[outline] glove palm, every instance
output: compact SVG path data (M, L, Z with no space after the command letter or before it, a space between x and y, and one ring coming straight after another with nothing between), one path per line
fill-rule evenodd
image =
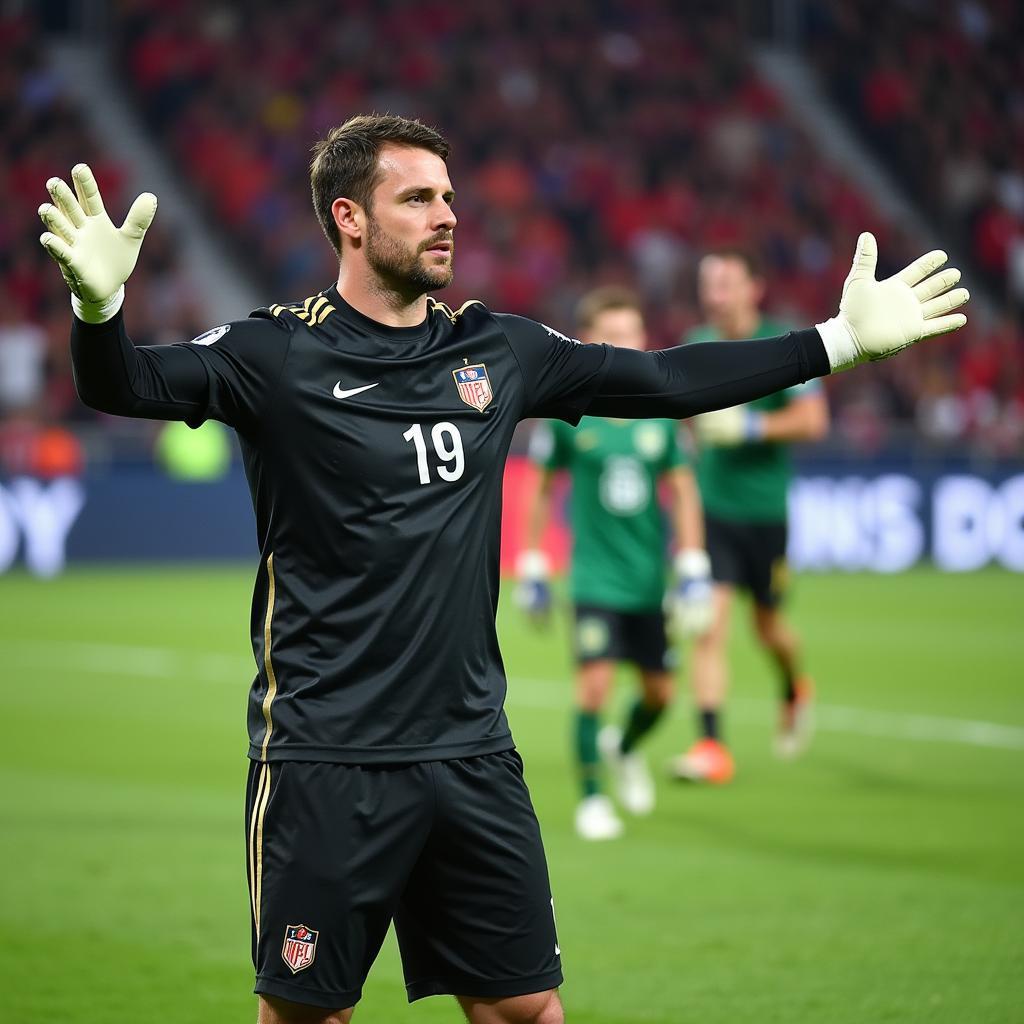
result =
M887 358L918 341L958 329L966 323L966 315L951 312L970 299L967 289L953 287L960 279L960 271L954 268L935 273L948 259L942 250L929 252L886 280L876 282L877 244L873 235L866 232L860 235L851 271L845 281L838 315L817 326L827 350L833 372L863 362Z
M40 242L58 265L73 295L86 307L102 307L115 298L135 267L144 236L155 216L157 200L152 193L144 193L137 197L120 228L116 227L107 214L93 173L87 165L79 164L71 171L75 192L60 178L51 178L46 185L54 204L43 204L37 212L48 230L40 238Z

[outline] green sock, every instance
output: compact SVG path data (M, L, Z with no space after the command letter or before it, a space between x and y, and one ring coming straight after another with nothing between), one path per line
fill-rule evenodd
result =
M621 742L621 749L622 753L628 753L635 747L639 740L653 728L665 711L665 705L652 706L645 703L642 699L638 699L631 708L626 723Z
M600 790L600 760L598 751L597 736L599 729L599 716L594 713L578 710L576 714L575 729L576 752L582 789L585 797L597 794Z

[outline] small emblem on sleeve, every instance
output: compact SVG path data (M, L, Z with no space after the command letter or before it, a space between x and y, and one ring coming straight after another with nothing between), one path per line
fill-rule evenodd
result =
M223 337L231 328L231 324L225 324L207 331L193 339L190 343L205 346L212 345Z
M553 337L558 338L576 345L582 344L577 339L573 339L562 333L552 328L546 324L540 324L549 335Z
M485 364L480 363L463 367L452 371L453 376L461 399L464 403L481 412L493 401L493 393Z
M311 929L302 924L286 926L286 931L282 954L283 959L293 974L307 968L313 963L319 932Z

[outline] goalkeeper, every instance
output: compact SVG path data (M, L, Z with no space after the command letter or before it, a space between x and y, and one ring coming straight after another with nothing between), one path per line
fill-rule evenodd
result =
M862 234L835 318L775 339L684 346L655 353L576 343L537 322L469 304L454 313L426 296L452 282L454 215L445 139L427 125L391 116L354 116L319 143L310 178L317 214L338 257L338 278L304 303L266 307L182 345L134 346L121 309L126 283L157 207L154 195L140 196L120 229L109 220L89 167L73 168L74 189L51 178L41 242L57 262L73 294L72 355L78 392L91 406L111 414L198 423L213 417L236 429L245 456L262 549L250 621L258 669L249 702L251 785L247 806L254 951L264 1024L347 1021L392 918L402 946L411 998L452 992L470 1020L561 1023L561 967L543 846L503 707L507 687L493 621L498 596L501 482L504 458L519 420L540 417L682 418L735 405L867 361L963 326L966 294L942 252L927 253L889 280L875 281L876 240ZM424 415L438 460L425 461Z
M673 676L663 608L669 533L658 497L658 484L664 480L671 493L678 583L670 598L691 633L710 625L711 605L710 565L704 546L700 501L693 476L677 443L678 422L670 419L635 421L587 416L574 428L561 421L541 421L531 437L530 454L541 470L527 513L527 545L519 560L520 603L537 618L550 610L549 565L540 543L551 516L552 485L556 470L567 470L571 480L570 516L573 538L571 587L575 618L576 700L574 747L582 794L575 816L575 831L586 840L615 839L624 828L600 782L599 747L609 765L620 802L631 814L648 814L654 807L654 785L638 745L658 723L673 695ZM626 289L608 287L593 291L581 300L576 316L581 339L639 351L647 344L639 301ZM617 662L628 662L638 669L642 691L630 709L623 729L610 725L599 731L599 715L612 688Z

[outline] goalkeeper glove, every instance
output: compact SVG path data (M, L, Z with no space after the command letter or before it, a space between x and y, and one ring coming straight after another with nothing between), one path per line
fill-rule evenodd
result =
M120 308L124 297L124 284L135 267L144 235L155 217L157 199L152 193L142 193L133 203L122 226L118 229L107 215L93 172L86 164L78 164L72 169L73 192L61 178L52 178L45 184L54 203L39 206L38 214L48 230L40 236L40 242L58 265L72 293L72 308L79 319L92 323L101 323L113 317Z
M550 561L546 553L538 549L529 549L521 552L517 558L516 573L519 581L516 592L516 603L538 624L546 623L551 608Z
M710 575L710 561L706 551L697 549L679 551L675 559L677 582L669 597L669 611L675 631L679 637L690 637L705 634L713 622L712 585Z
M873 234L860 234L851 270L844 284L838 315L817 326L830 360L832 372L866 361L885 359L920 340L960 329L966 322L965 314L950 312L968 301L969 293L965 288L952 288L961 279L959 270L952 268L934 274L948 259L944 252L935 250L920 257L894 276L880 282L876 281L877 245Z
M745 406L734 406L698 415L694 420L694 424L697 435L702 444L714 446L733 446L746 442L757 441L763 436L763 416Z

